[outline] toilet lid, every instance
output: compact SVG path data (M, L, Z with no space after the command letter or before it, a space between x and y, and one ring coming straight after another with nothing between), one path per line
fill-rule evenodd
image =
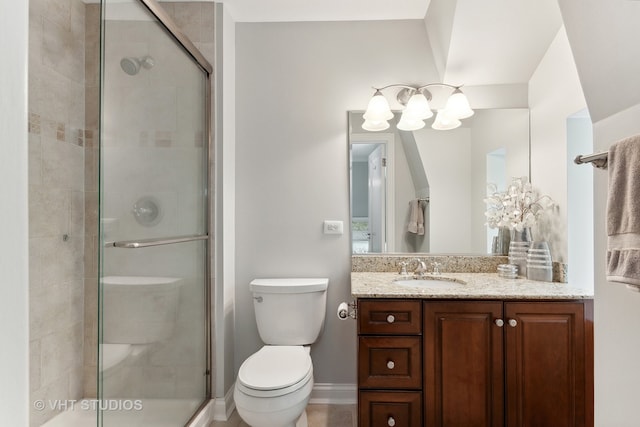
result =
M246 387L256 390L271 390L285 388L297 383L306 378L309 373L312 369L312 364L311 359L307 351L301 346L264 346L245 361L240 368L238 376L239 382Z

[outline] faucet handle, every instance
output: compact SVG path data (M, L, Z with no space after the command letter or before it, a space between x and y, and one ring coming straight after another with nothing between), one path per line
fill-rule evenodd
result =
M440 273L439 268L442 264L438 262L434 262L431 264L433 268L433 274L435 275L439 275Z
M408 263L409 262L402 261L397 264L401 267L400 268L399 274L402 275L408 275L407 269Z

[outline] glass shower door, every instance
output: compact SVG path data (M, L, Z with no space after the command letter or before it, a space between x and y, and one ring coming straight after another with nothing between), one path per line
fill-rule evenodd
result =
M138 0L103 0L102 15L101 113L99 218L101 223L100 266L98 420L102 426L184 426L208 396L208 266L208 132L209 75L144 5Z

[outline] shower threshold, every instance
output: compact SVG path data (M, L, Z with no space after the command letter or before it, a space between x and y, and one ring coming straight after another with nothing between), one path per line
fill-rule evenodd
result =
M194 414L202 402L197 399L107 399L102 402L89 399L83 399L74 403L73 408L63 412L41 426L44 427L97 427L97 408L103 409L103 427L174 427L183 426L192 414Z

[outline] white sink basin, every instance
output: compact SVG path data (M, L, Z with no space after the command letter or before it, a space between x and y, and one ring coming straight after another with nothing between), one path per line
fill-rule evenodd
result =
M435 279L408 279L404 280L398 280L394 281L395 284L405 286L423 287L440 288L447 288L463 286L465 285L463 283L457 282L451 280Z

